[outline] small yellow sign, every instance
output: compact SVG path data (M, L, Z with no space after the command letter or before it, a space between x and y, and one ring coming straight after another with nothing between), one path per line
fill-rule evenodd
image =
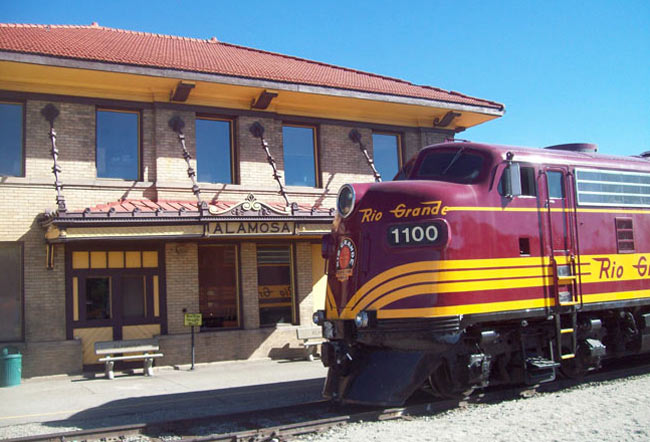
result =
M184 326L201 326L202 324L202 314L200 313L185 313L184 318Z

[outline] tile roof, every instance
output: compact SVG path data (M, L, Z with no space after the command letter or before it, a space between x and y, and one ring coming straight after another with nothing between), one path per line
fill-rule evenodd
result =
M242 206L243 202L238 202L215 200L208 202L208 210L200 211L197 201L175 200L124 199L77 210L69 210L65 212L51 212L43 214L40 222L45 225L52 221L59 222L81 222L85 224L96 222L130 222L135 220L165 222L208 220L236 220L245 219L249 220L278 219L289 219L314 220L323 219L330 222L334 214L333 209L318 207L307 204L294 203L287 209L283 203L263 203L257 208Z
M504 110L502 104L428 86L415 85L406 81L304 59L245 47L218 41L214 38L206 40L131 31L105 27L93 23L89 26L13 24L0 24L0 51L6 51L111 63L188 71L334 88L433 100Z

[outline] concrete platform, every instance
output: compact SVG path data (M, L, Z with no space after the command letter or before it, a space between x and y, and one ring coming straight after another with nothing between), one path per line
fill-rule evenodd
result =
M320 399L326 370L320 361L257 360L259 361L227 362L197 365L192 372L188 366L177 368L155 368L153 377L144 377L140 369L133 374L116 372L114 380L105 379L102 373L91 376L61 376L27 379L19 386L0 388L0 438L18 437L32 433L66 431L70 428L91 428L148 422L277 407ZM44 428L32 431L33 426Z

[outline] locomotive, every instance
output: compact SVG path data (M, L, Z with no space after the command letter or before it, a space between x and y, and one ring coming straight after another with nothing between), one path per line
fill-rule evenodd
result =
M632 158L599 154L595 144L567 144L538 149L452 141L423 148L403 166L392 182L344 184L338 192L336 217L331 232L323 238L322 249L328 276L325 310L316 311L313 321L323 329L322 362L329 369L323 395L339 402L399 406L421 387L441 398L461 397L487 385L514 384L534 385L555 380L559 373L573 378L600 367L602 360L650 351L650 151Z

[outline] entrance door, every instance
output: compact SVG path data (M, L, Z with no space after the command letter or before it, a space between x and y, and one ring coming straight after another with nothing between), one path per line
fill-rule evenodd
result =
M572 177L567 168L559 167L553 167L544 169L545 184L542 188L546 189L545 201L547 222L544 234L544 254L549 258L553 281L552 289L556 307L564 305L577 305L581 303L581 296L579 272L579 257L575 200Z
M67 331L69 339L80 339L82 343L83 365L97 364L98 358L94 352L94 342L103 341L150 338L165 332L164 300L161 284L162 268L159 264L159 250L87 250L72 250L69 255L68 290L68 320Z

